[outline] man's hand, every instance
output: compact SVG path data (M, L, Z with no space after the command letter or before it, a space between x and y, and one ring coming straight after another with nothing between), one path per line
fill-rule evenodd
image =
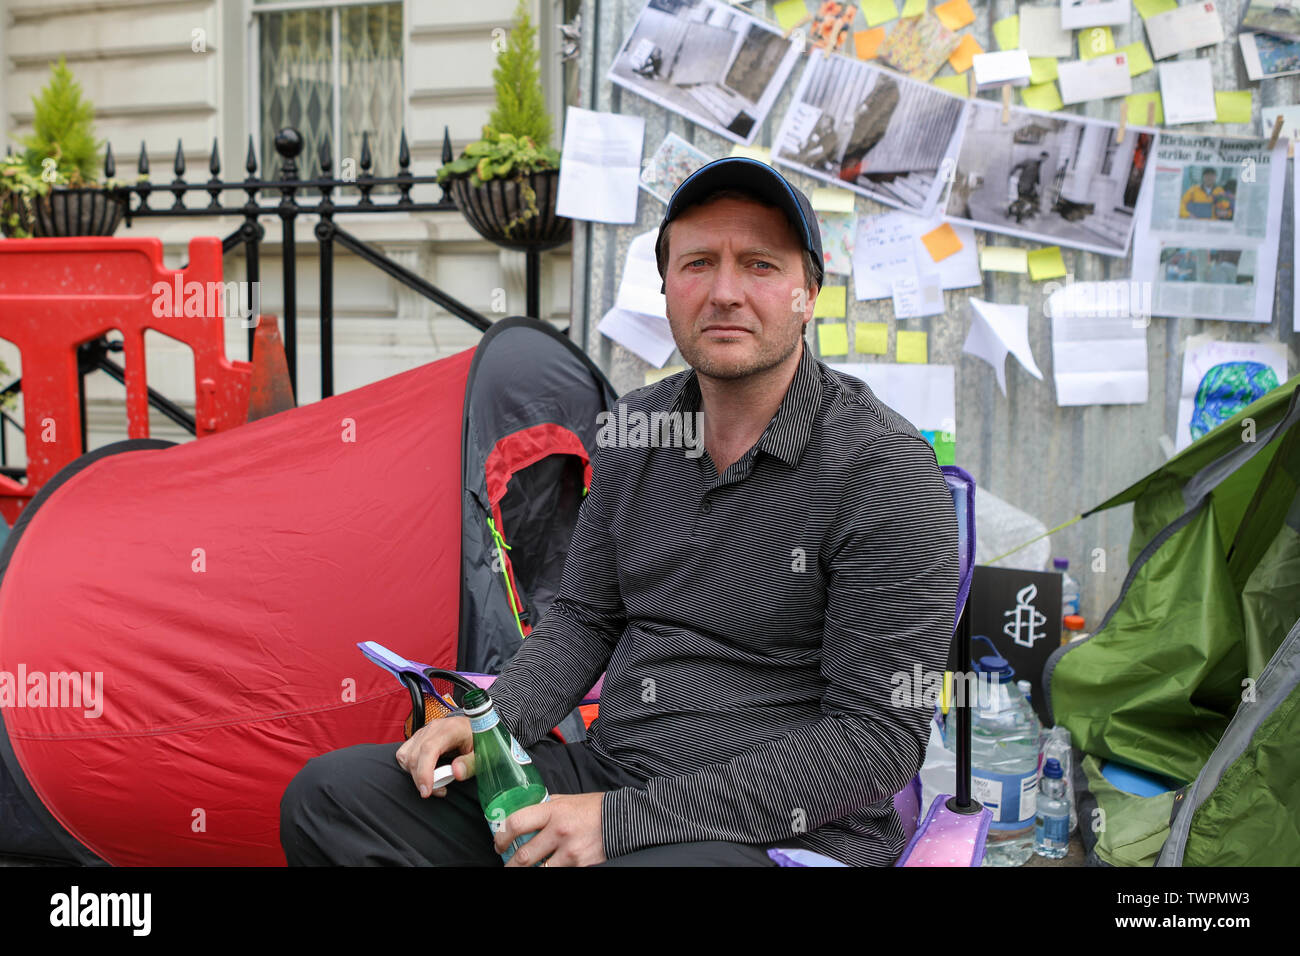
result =
M469 719L461 714L434 720L423 727L397 749L396 755L397 763L410 773L422 796L427 798L431 792L440 797L447 794L447 787L432 791L434 773L441 755L453 751L461 755L451 762L456 780L465 780L474 776L473 737Z
M494 836L497 853L503 853L512 841L518 837L536 831L535 835L514 854L507 866L532 866L545 860L547 866L589 866L605 862L602 829L602 792L572 795L555 794L546 802L523 808L506 818L503 829Z

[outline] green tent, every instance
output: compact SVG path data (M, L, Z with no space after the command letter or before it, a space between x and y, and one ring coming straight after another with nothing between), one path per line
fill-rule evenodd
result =
M1093 862L1115 865L1295 865L1300 862L1300 512L1300 380L1299 376L1259 398L1144 478L1083 516L1130 502L1134 504L1130 567L1120 595L1091 637L1059 648L1044 667L1045 704L1055 723L1068 727L1074 742L1080 830ZM1145 797L1120 791L1101 775L1101 761L1116 761L1168 780L1169 792Z

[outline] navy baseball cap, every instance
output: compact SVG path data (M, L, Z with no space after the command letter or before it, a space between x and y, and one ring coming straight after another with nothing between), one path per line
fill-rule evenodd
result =
M656 246L657 266L662 279L665 275L666 264L663 258L662 240L665 227L687 209L723 189L737 189L751 193L782 210L793 227L804 249L811 252L816 266L813 278L820 289L824 276L824 259L819 226L809 200L805 194L790 183L773 167L761 161L742 157L729 157L705 164L687 177L672 195L660 226Z

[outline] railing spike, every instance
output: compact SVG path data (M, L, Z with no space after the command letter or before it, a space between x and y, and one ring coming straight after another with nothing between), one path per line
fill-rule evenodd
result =
M319 151L319 159L321 171L324 175L323 178L327 178L332 169L332 148L329 139L327 138L322 141Z
M363 138L361 155L359 164L362 172L369 173L372 163L372 159L368 141L368 132L363 130Z
M112 148L111 143L107 143L106 148L104 167L104 173L106 181L113 179L116 171L115 166L115 160Z
M218 177L221 169L221 164L219 154L219 147L218 138L214 137L212 149L209 162L209 169L211 174L214 178Z
M454 161L454 155L448 127L444 125L444 136L441 159L444 164Z
M248 138L248 147L245 165L245 169L250 177L255 176L258 166L257 159L254 147L254 141L251 133Z
M150 171L149 160L145 142L142 139L137 165L137 170L139 175L143 176L147 176Z
M174 160L173 167L174 172L178 179L183 177L186 167L184 157L182 141L178 138L177 147Z
M409 172L410 161L410 153L406 133L403 126L401 133L399 147L398 162L400 171L405 172Z

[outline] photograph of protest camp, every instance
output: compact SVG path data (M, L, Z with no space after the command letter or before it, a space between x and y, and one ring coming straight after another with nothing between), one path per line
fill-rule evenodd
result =
M972 104L946 209L947 216L980 229L1117 256L1126 254L1132 236L1135 214L1154 134L1131 128L1123 143L1117 142L1115 124L1012 108L1005 124L999 106L977 102Z
M1300 39L1300 0L1249 0L1241 21L1241 30L1247 32L1259 32L1293 40Z
M1179 217L1185 219L1233 220L1237 196L1237 169L1231 166L1217 165L1189 165L1184 169L1181 197L1179 205Z
M1255 252L1251 250L1229 250L1175 247L1166 247L1160 251L1160 278L1166 282L1205 283L1235 285L1252 285L1254 281Z
M787 38L776 28L718 0L649 0L610 67L608 79L737 143L751 144L799 55L800 42Z
M1288 75L1300 72L1300 41L1288 40L1261 33L1242 33L1238 36L1243 61L1250 79L1256 81L1266 78Z
M844 57L832 57L815 50L774 140L773 161L835 184L843 185L880 202L928 215L938 203L949 176L941 175L955 166L961 120L967 101L869 64Z

